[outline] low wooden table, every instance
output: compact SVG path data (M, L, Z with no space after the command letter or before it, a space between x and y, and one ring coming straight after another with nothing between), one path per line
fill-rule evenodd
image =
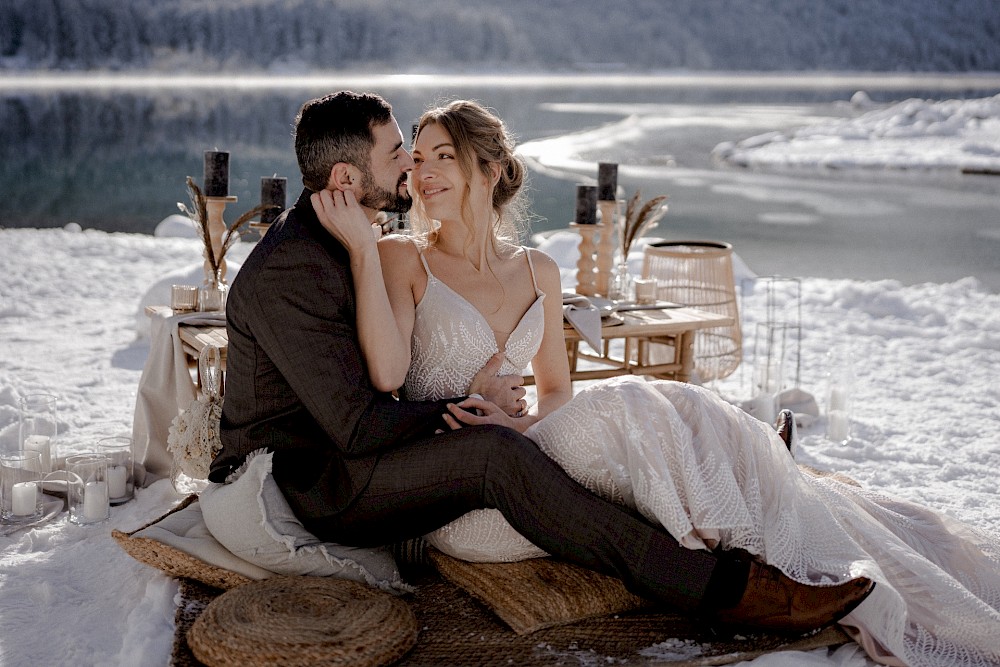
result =
M581 350L582 337L568 324L564 329L572 381L599 379L629 374L638 375L649 375L689 382L694 363L694 335L697 330L732 325L733 318L690 307L656 310L637 310L617 313L618 320L606 320L602 328L602 349L598 355ZM178 330L185 351L196 364L203 349L212 344L221 351L224 371L228 341L227 332L225 326L209 326L180 323ZM662 344L673 349L673 360L657 363L650 362L650 344ZM146 306L147 315L169 315L170 308L165 306ZM593 362L600 367L584 369L578 367L581 360ZM612 351L612 340L623 339L623 348L619 356L617 347ZM525 375L525 384L534 384L533 376Z
M180 322L178 326L178 334L184 351L188 357L190 365L195 369L193 378L196 388L200 388L201 384L198 363L202 351L209 346L214 346L220 351L222 372L225 373L228 347L228 338L226 326L200 325ZM148 316L170 317L174 313L169 306L151 306L145 306L144 312Z
M694 364L694 333L699 330L732 325L734 318L690 307L658 309L625 311L615 314L620 320L604 318L602 328L602 349L596 354L581 349L582 338L577 331L567 324L564 329L572 381L599 379L623 375L649 375L686 382L690 380ZM650 344L662 344L673 349L672 360L654 363L650 360ZM582 359L601 367L584 369L578 367ZM612 350L612 341L622 340L622 349ZM525 384L533 384L534 378L526 375Z

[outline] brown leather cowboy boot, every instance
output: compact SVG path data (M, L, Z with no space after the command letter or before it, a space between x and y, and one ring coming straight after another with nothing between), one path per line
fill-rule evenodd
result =
M837 621L859 605L870 594L875 584L867 578L860 578L832 586L813 586L799 583L791 579L772 566L752 561L746 589L739 603L734 607L719 610L715 615L715 620L733 626L750 629L799 634L823 628Z
M775 427L790 453L795 454L794 450L797 437L794 413L788 409L783 409L778 414Z

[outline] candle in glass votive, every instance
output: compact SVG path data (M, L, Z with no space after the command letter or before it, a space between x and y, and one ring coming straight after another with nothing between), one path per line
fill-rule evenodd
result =
M203 194L208 197L228 197L229 175L229 161L230 153L225 151L205 151L204 155Z
M617 192L617 177L618 165L615 163L598 163L598 201L615 201Z
M108 494L112 500L125 496L127 492L127 468L123 465L114 465L108 467Z
M588 185L577 185L576 211L575 220L576 224L596 224L597 220L596 208L597 196L597 187Z
M90 521L101 520L107 517L109 508L108 487L106 482L100 481L86 482L83 495L83 515L85 519Z
M835 442L846 443L850 438L850 433L848 413L842 410L833 410L828 413L827 436L828 439Z
M848 399L849 393L846 388L839 386L833 386L830 390L828 410L833 411L837 410L844 411L848 409Z
M286 206L286 189L287 179L284 177L261 177L261 206L278 205L280 208L267 209L262 211L260 220L261 224L271 224L284 210Z
M39 435L32 435L25 438L23 449L31 451L38 451L40 454L40 464L42 469L36 472L41 472L46 473L51 471L51 441L49 436Z
M12 513L17 516L27 516L35 513L37 505L37 484L34 482L23 482L19 483L15 483L12 488Z

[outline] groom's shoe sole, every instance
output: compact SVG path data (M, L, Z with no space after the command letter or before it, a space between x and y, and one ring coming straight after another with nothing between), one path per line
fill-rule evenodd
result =
M799 634L821 629L832 624L855 609L874 589L875 584L867 578L860 578L832 586L811 586L794 581L772 566L752 561L746 590L737 607L717 611L714 620L733 627L744 629Z

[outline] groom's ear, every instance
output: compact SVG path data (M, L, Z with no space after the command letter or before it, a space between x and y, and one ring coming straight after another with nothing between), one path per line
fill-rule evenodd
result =
M360 186L360 171L354 166L344 162L338 162L333 167L328 181L327 188L333 190L348 191L346 190L356 191Z

